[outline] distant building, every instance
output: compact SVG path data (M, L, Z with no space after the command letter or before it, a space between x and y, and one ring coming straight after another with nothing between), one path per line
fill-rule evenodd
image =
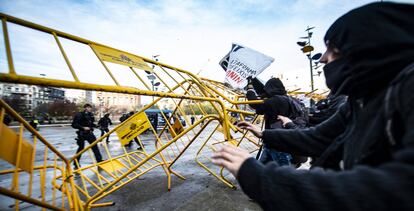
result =
M87 103L93 103L93 91L87 90L85 92L85 99Z
M19 84L0 83L0 97L16 98L25 101L25 105L28 110L31 111L39 105L43 103L48 103L52 102L56 100L65 100L65 91L61 89L50 87L45 87L33 85Z
M96 92L96 94L94 97L93 103L106 107L114 106L120 108L125 108L129 110L135 110L138 108L137 107L141 106L141 96L139 95L123 94L119 93L103 92Z

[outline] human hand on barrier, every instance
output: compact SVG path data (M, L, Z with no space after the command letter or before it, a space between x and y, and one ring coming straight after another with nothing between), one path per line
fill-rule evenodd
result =
M251 123L244 121L240 122L236 125L242 129L244 129L248 130L253 133L256 137L261 138L263 137L263 132L262 134L261 128L260 128L257 126Z
M248 151L234 146L228 145L224 145L223 148L214 153L212 157L212 161L215 165L222 166L228 170L237 178L237 175L240 168L244 161L248 159L250 155Z

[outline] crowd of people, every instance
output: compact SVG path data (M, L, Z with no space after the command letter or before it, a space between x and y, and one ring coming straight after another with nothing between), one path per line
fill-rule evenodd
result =
M412 179L414 175L414 130L409 129L414 125L414 74L414 5L400 3L376 2L354 9L337 19L328 30L324 38L327 49L320 61L325 64L324 71L327 86L331 91L332 101L338 96L345 95L347 99L329 119L313 122L316 126L303 129L277 129L267 128L263 131L259 128L247 122L239 122L239 127L250 131L262 140L266 147L275 151L317 158L310 170L298 170L290 166L284 166L272 161L265 164L251 157L247 151L229 145L214 154L213 163L226 168L236 177L243 191L253 200L266 210L414 210L414 183Z

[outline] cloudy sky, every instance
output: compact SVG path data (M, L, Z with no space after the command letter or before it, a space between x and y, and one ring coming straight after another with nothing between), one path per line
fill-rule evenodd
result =
M323 36L326 30L335 19L351 9L375 1L371 0L215 0L208 1L174 0L154 0L107 1L91 0L83 1L47 0L0 0L0 11L7 14L72 34L148 58L158 54L161 62L200 74L202 76L222 81L224 80L224 72L217 63L230 49L232 43L239 43L273 57L276 61L258 77L266 80L272 76L283 76L283 81L291 88L295 85L307 90L310 83L309 62L296 43L300 37L306 35L306 26L315 26L312 42L316 49L315 53L324 51ZM51 36L10 24L9 29L16 69L20 73L31 75L45 74L49 77L69 80L71 77L54 41ZM79 72L82 81L91 82L98 80L109 81L109 77L103 72L95 73L101 66L87 46L80 46L64 39L62 42L71 60L73 60L75 71ZM7 72L3 43L0 45L0 72ZM316 88L324 89L323 73L320 77L316 77ZM119 72L120 81L128 83L128 77ZM402 2L414 2L414 0L408 0Z

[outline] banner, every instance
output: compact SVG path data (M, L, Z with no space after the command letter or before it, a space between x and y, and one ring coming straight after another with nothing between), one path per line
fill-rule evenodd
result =
M137 115L125 122L124 122L122 126L116 130L117 135L122 145L124 145L128 144L131 140L139 135L144 132L151 127L151 125L145 113L146 112L143 112Z
M147 64L143 59L137 56L111 48L103 46L92 44L91 43L91 47L96 53L99 58L104 61L115 63L123 65L140 69L152 72L153 71Z
M274 60L273 58L263 54L259 52L244 46L237 44L232 44L232 49L219 63L223 68L226 67L226 73L225 82L229 84L234 88L244 88L247 84L247 77L255 77L258 75L271 64ZM228 57L228 59L225 58Z

